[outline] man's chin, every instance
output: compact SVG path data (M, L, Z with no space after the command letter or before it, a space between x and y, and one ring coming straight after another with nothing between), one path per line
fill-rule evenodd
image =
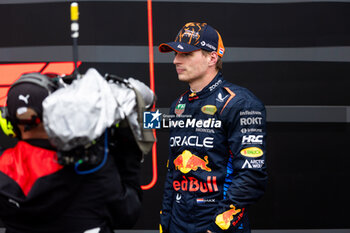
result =
M188 82L188 80L186 76L179 74L178 75L178 80L184 82Z

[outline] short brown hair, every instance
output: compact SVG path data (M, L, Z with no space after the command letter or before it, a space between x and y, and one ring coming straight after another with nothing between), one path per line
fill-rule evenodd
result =
M221 58L219 55L218 58L216 65L216 69L219 71L222 71L223 67L223 63ZM208 51L201 49L201 50L203 54L203 55L208 56L211 52L212 51Z

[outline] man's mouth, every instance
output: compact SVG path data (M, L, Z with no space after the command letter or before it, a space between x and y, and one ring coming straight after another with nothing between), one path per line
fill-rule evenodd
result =
M177 66L176 70L178 74L180 74L184 72L186 70L183 68L178 68Z

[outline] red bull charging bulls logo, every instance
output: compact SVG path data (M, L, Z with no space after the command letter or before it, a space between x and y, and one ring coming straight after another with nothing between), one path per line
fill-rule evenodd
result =
M204 160L197 156L191 153L190 151L186 150L174 160L175 169L177 169L181 171L181 172L185 174L191 171L197 171L198 168L202 168L201 169L209 172L212 170L206 165L209 163L208 160L208 156L206 156L205 155Z
M189 177L183 176L183 180L173 180L173 186L174 190L179 191L179 190L193 192L200 192L204 193L209 192L218 192L218 189L216 181L216 176L207 176L205 180L199 180L194 177ZM199 167L203 171L211 172L212 170L207 166L208 162L208 156L205 156L203 160L199 157L193 154L190 151L186 150L174 160L175 169L179 170L185 174L191 171L197 171Z
M241 209L236 209L235 206L231 205L230 207L231 209L226 211L221 214L219 214L216 218L215 223L223 230L227 230L230 226L231 221L234 219L234 216L241 212Z

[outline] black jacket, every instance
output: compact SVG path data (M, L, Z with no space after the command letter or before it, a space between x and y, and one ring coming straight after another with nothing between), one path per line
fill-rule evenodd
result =
M87 175L78 175L75 171L73 166L62 166L57 163L57 155L47 140L37 140L19 141L15 147L5 150L0 156L0 216L8 233L45 233L50 232L81 233L87 230L99 227L101 233L112 232L112 228L128 228L135 224L141 207L141 193L139 181L139 175L141 154L129 129L118 129L112 134L110 129L109 138L108 155L105 165L97 171Z

